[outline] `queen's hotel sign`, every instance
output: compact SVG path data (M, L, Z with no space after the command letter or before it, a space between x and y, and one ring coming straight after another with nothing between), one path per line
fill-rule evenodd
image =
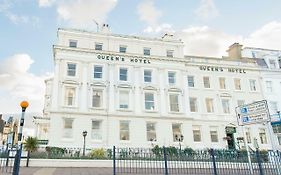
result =
M225 68L217 66L199 66L199 69L203 71L218 72L224 72L239 73L244 74L246 73L245 69L237 68Z

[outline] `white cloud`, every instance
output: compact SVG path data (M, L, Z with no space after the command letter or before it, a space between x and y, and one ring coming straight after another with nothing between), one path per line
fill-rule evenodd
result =
M67 22L68 23L72 26L77 27L88 28L89 26L93 26L94 24L93 20L95 20L100 24L105 22L108 14L116 5L117 4L117 0L73 0L71 1L64 1L58 4L57 11L60 19Z
M173 29L171 24L167 24L165 23L154 27L152 26L148 26L142 31L145 33L153 34L164 33L174 33L175 31Z
M25 54L17 54L0 62L0 77L1 87L0 85L1 92L1 96L0 103L1 109L0 113L12 113L19 112L19 105L20 101L24 100L28 100L30 102L30 106L27 111L38 112L42 112L43 108L44 97L45 91L45 85L44 80L48 75L37 76L29 72L30 67L34 61L30 57L29 55Z
M162 12L156 8L155 9L154 2L151 0L146 0L142 2L137 6L137 10L140 20L141 20L153 26L157 25L159 19L162 15Z
M206 19L213 18L219 15L219 13L217 9L213 0L201 0L200 5L195 11L196 15L200 17L201 18Z
M281 36L281 22L274 21L269 23L268 23L261 27L247 36L235 35L230 34L205 26L197 26L189 27L181 31L175 32L175 36L181 39L185 44L184 53L188 55L213 56L220 57L223 55L227 55L226 51L231 44L238 42L246 47L253 47L273 49L281 50L281 44L280 46Z
M244 43L248 46L265 48L272 49L276 49L281 50L281 43L280 45L281 37L281 20L280 22L274 21L271 22L266 24L259 29L255 31L246 38L245 39Z
M241 41L243 37L239 36L236 36L224 33L224 32L209 28L210 27L204 26L200 26L202 27L191 27L187 28L180 32L176 32L175 34L177 37L182 39L182 40L185 44L184 53L188 55L214 56L220 57L225 54L225 50L227 50L228 46L229 46L235 42Z
M57 0L38 0L38 3L39 7L49 7Z

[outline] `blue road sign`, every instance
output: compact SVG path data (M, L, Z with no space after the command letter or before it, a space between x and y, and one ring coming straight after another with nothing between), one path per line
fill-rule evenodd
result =
M248 113L248 108L247 107L243 107L240 109L241 113L246 114L244 113Z

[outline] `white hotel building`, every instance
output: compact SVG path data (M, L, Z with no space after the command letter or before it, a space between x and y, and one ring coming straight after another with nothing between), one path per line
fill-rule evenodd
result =
M119 146L117 147L150 147L154 145L179 146L179 138L184 137L180 145L196 148L230 148L242 146L236 139L243 136L237 124L235 109L238 105L264 99L261 86L260 72L255 59L241 58L241 46L237 44L232 45L229 50L229 57L217 58L189 56L183 56L183 42L177 40L170 35L166 35L160 39L111 34L107 26L103 26L102 31L98 33L69 29L58 29L58 42L54 47L55 74L53 78L46 81L47 88L44 115L50 118L49 145L53 146L73 148L82 148L83 144L82 132L87 130L86 144L87 148ZM267 128L263 125L252 125L246 128L246 135L251 147L255 137L261 149L271 149Z

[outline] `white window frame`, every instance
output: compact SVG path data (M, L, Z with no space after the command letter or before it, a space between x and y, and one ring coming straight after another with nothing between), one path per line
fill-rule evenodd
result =
M192 132L193 138L193 142L198 143L202 142L202 137L201 126L192 126ZM195 140L195 130L196 132L199 131L199 136L198 134L199 138L198 141L196 138ZM196 135L197 137L197 132Z
M77 48L78 42L77 40L69 40L68 46L72 48ZM72 43L75 43L75 45L72 45Z
M143 79L144 83L152 83L152 82L153 78L152 80L153 71L150 69L144 69L143 72ZM145 75L145 72L150 72L150 81L146 81L146 78L149 78L149 76Z
M151 48L144 47L143 50L143 55L148 56L152 55L151 54ZM147 51L149 52L146 52Z
M252 92L256 92L257 90L257 80L253 79L249 79L249 84L251 93ZM254 86L253 87L253 85L254 85Z
M231 113L230 108L231 110L230 103L230 99L222 98L221 100L222 108L222 112L225 114L230 114ZM224 106L226 104L229 106ZM226 102L228 103L223 103ZM227 107L226 109L224 108Z
M273 82L271 81L266 81L266 90L268 93L272 93L273 91Z
M63 118L63 125L62 130L63 128L62 137L64 139L73 139L73 129L74 119L72 118ZM66 128L66 120L71 120L71 128ZM68 132L71 134L68 136L66 136ZM68 129L70 130L67 130Z
M119 89L118 94L118 109L121 110L130 110L132 105L131 103L130 105L131 99L131 91L128 89ZM121 97L121 92L125 92L128 93L128 105L127 103L128 107L129 108L121 108L121 100L120 95ZM123 103L122 105L124 105Z
M267 136L266 131L266 129L264 128L259 128L259 135L260 143L263 144L268 144Z
M189 100L190 112L198 112L198 98L196 97L189 97ZM191 106L192 99L195 99L194 103L195 101L194 105L195 109L194 111L190 110L193 108L191 107L192 105Z
M171 85L175 85L177 82L177 72L175 71L168 71L168 84ZM172 75L174 76L170 77L170 73L174 74Z
M124 82L128 82L129 80L129 75L128 77L129 73L129 68L125 67L119 67L119 69L118 80ZM121 80L121 69L122 69L126 70L126 80ZM125 76L125 74L122 74L122 76Z
M209 113L214 113L215 112L214 107L214 98L208 97L206 98L205 98L206 112ZM212 105L209 111L208 110L208 105L207 100L211 100L211 103Z
M170 58L173 58L174 56L174 50L167 50L166 52L166 56Z
M211 88L210 77L208 76L203 76L203 87L207 89L210 89ZM208 78L208 82L205 82L205 78L207 78ZM206 85L206 83L207 83L207 84ZM206 80L207 80L207 79L206 79Z
M130 130L130 121L126 120L120 120L119 123L119 140L122 142L126 142L130 141L131 138L130 133L131 135ZM121 127L121 123L128 123L128 129L127 130L123 129L122 131ZM121 132L128 132L128 139L122 139L121 136L122 135Z
M228 89L226 87L226 78L224 77L219 77L219 88L222 90Z
M91 107L94 108L103 108L104 106L104 102L105 98L104 89L100 88L93 87L92 89L91 98ZM98 107L94 107L93 104L93 96L95 95L94 92L95 91L100 91L101 93L100 101L101 99L100 104L100 106Z
M234 86L235 90L240 91L242 90L241 81L241 79L239 78L234 78ZM235 83L238 82L238 84Z
M76 107L77 105L77 101L78 97L77 94L78 96L77 88L78 90L77 86L69 85L65 85L63 89L63 98L62 103L63 101L63 106L70 107ZM65 98L68 98L66 92L67 94L67 89L69 88L73 88L75 92L74 95L72 103L72 105L68 105L68 99Z
M147 111L156 111L156 100L155 102L156 98L156 93L151 91L144 91L144 110ZM146 100L146 94L152 94L153 96L153 101L147 101ZM148 102L149 103L153 103L154 108L152 109L146 109L146 103Z
M67 62L66 65L66 76L69 77L76 77L77 76L78 64L74 62ZM75 65L75 68L74 75L70 75L69 72L72 71L74 71L69 69L69 65Z
M103 133L102 131L103 121L98 119L92 119L91 122L91 139L96 141L100 141L103 140L102 133ZM97 132L96 130L98 129L93 129L93 122L99 122L99 130L98 128L99 135L95 133Z
M104 69L103 71L104 67L103 65L94 65L93 68L94 68L93 73L94 74L93 77L95 79L100 79L98 80L103 79L103 75ZM95 69L97 67L101 67L101 72L96 72ZM95 77L96 73L97 74L101 75L101 77Z
M173 138L173 142L179 142L179 140L176 140L176 134L179 139L182 134L183 136L182 131L182 123L172 123L172 130ZM175 130L174 126L176 125L180 126L178 127L179 129L179 131L175 131L174 128ZM183 142L183 140L180 141Z
M146 137L147 139L146 140L150 142L156 142L157 140L157 133L156 129L157 131L157 126L156 122L152 122L148 121L150 122L146 122ZM153 130L154 129L150 130L148 129L148 125L150 124L155 126L151 127L155 129ZM156 136L153 138L149 138L150 133L152 136Z
M119 45L119 53L127 53L127 46L125 45ZM121 50L121 48L125 48L125 52Z
M188 75L187 78L188 87L190 88L194 88L195 86L195 76L191 75ZM189 86L191 85L188 83L192 83L193 86ZM191 80L188 78L192 78L192 81L188 81Z
M212 143L218 143L219 141L218 127L212 126L210 128L210 139ZM213 136L217 137L216 138L214 141L212 136ZM215 131L215 135L214 134Z
M181 94L179 93L170 92L169 94L168 92L168 100L169 104L168 102L169 108L169 112L173 113L177 113L181 112ZM171 102L170 95L177 95L178 99L178 111L172 111L171 108Z

